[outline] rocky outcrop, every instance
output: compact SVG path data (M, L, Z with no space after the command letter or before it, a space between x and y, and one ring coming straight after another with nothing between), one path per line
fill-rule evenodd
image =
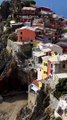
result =
M0 93L2 93L9 89L11 89L11 87L9 87L13 84L11 83L14 83L14 79L17 79L15 78L16 74L15 76L14 73L16 69L16 63L14 63L12 59L6 64L6 65L3 71L0 76ZM16 85L15 84L15 86L16 86Z
M0 76L0 94L3 93L13 90L21 89L22 90L27 90L28 89L28 85L34 80L36 76L34 75L36 74L34 70L33 69L29 69L29 67L25 72L21 65L20 69L17 65L16 61L13 60L15 59L11 59L6 65L1 75ZM22 64L24 64L23 62Z
M17 116L17 119L15 120L23 120L21 119L26 120L50 120L50 116L48 112L47 111L47 107L49 106L49 102L50 98L49 99L49 94L44 92L44 88L42 86L42 88L39 92L37 96L36 102L34 107L33 105L32 108L33 109L30 109L26 106L20 110L20 111ZM47 102L46 103L46 101L47 101Z

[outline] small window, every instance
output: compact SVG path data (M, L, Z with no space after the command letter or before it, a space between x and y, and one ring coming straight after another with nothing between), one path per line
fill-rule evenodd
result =
M44 66L47 66L47 63L44 63Z
M33 64L29 64L30 68L32 65Z
M53 68L53 64L51 64L51 68Z
M53 70L51 70L51 74L53 74Z
M51 56L51 53L48 53L49 56Z
M47 74L46 70L45 72L44 70L44 74Z
M63 64L62 67L65 68L65 64Z
M42 63L42 58L40 57L39 56L38 63Z
M22 37L19 38L22 40Z
M19 33L22 35L22 32Z

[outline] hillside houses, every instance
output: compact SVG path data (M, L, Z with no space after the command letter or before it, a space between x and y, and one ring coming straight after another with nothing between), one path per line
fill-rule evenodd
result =
M54 114L56 118L59 117L63 119L61 120L66 120L67 118L67 94L65 95L61 97L60 96L59 102L55 110Z
M29 6L30 7L23 6L20 11L21 12L17 11L15 12L17 19L18 17L18 21L14 18L12 17L10 21L10 26L11 32L8 37L7 41L7 45L6 50L7 48L8 52L15 61L17 65L18 77L20 81L27 85L28 89L28 103L31 109L33 108L31 107L35 107L36 103L36 98L43 84L44 86L44 91L49 92L49 94L55 90L56 86L59 82L63 78L67 79L67 25L66 27L67 21L66 19L60 17L54 13L53 12L51 9L45 7ZM55 116L57 113L58 107L55 111ZM4 34L4 36L7 31L6 28ZM66 111L66 108L63 113L63 115ZM60 101L61 103L63 102L61 101ZM55 105L55 100L54 103ZM5 25L4 27L6 27ZM8 30L8 27L7 28Z
M35 29L31 27L25 26L26 27L21 27L21 28L17 30L18 41L24 42L32 40L34 40L36 36L35 31Z
M63 78L67 78L67 71L65 70L67 70L66 66L67 62L66 64L67 60L67 55L65 54L63 55L58 55L53 58L51 58L49 59L50 65L51 66L50 69L50 74L51 80L49 81L53 80L51 83L51 87L54 88L55 88L55 87L59 81L57 80L61 80Z
M50 63L51 63L55 62L51 60L57 60L58 63L58 58L61 58L61 55L64 59L64 55L66 58L66 55L63 54L66 53L67 46L66 45L64 39L66 39L66 24L67 20L59 16L50 9L51 8L43 7L34 6L30 5L32 6L23 6L20 11L21 12L17 11L15 13L18 18L19 18L17 23L16 21L13 23L10 22L10 27L17 30L14 30L17 35L17 39L16 42L22 44L20 43L26 44L26 42L28 43L32 43L32 57L29 59L33 59L34 63L32 64L33 68L37 70L38 72L38 80L43 79L49 78L50 74L51 74L50 69ZM57 69L59 70L59 64L61 64L64 62L61 63L61 59L60 59L59 63L56 68ZM61 44L62 40L62 38L64 43L63 45ZM58 70L57 74L59 72ZM35 48L34 46L35 43ZM11 21L13 21L12 19ZM61 74L61 71L60 72Z
M22 15L36 15L37 12L38 14L37 9L36 7L23 7L21 13L22 11Z
M63 53L67 53L67 42L61 41L56 44L59 45L61 48L62 46L63 52Z
M67 65L66 60L67 59L64 59L67 56L65 55L64 54L64 50L62 46L57 42L62 42L59 40L63 38L62 34L63 36L62 30L63 26L62 22L66 21L65 20L54 13L53 12L53 11L48 8L44 7L36 7L32 6L30 7L23 7L20 14L18 13L16 13L22 21L21 22L12 24L13 27L16 24L23 25L21 24L25 25L21 27L15 30L15 31L17 35L17 41L24 44L28 43L32 43L32 57L29 59L33 59L34 62L32 63L31 61L31 69L36 69L37 73L37 79L40 80L44 80L45 82L45 79L54 78L55 75L60 76L57 74L61 73L60 74L67 72L61 67L61 71L60 72L59 68L61 65L66 66L66 65L63 65L64 60ZM62 61L61 60L61 55L63 59ZM64 27L66 23L67 22L65 22ZM65 76L63 77L66 77L66 75L64 74ZM65 26L64 29L66 30ZM22 20L25 19L27 20ZM53 67L53 72L52 70ZM29 20L30 18L30 22ZM38 45L37 43L38 41ZM35 47L34 45L35 43ZM51 67L52 65L52 69ZM58 63L55 63L56 62Z

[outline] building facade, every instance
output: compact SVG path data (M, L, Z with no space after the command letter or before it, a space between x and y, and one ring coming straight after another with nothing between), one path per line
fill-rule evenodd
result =
M36 36L35 29L27 26L25 27L23 27L17 30L17 33L18 41L25 42L27 42L31 40L34 40Z

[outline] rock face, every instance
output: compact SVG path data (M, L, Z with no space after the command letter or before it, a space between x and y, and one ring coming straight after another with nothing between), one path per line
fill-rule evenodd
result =
M16 82L18 82L17 77L16 73L17 74L16 64L13 60L10 60L4 69L4 70L0 76L0 93L2 93L8 90L10 90L14 88L16 88L18 83Z
M44 93L44 88L42 88L39 92L37 96L36 102L34 107L33 105L32 108L33 109L30 109L26 106L20 110L19 114L17 115L17 119L15 120L23 120L21 119L26 120L50 120L50 116L48 112L47 113L47 108L49 105L49 100L50 100L49 96L45 91ZM47 101L47 102L46 103L46 101Z
M7 91L19 89L26 90L28 89L28 84L30 84L35 78L36 80L35 74L36 74L34 70L28 67L27 64L25 67L25 60L26 60L28 64L29 62L28 60L31 58L32 54L32 45L30 44L24 44L26 45L22 44L18 44L15 42L11 42L9 39L8 41L8 45L7 45L9 52L11 49L12 48L12 54L9 55L12 55L11 60L10 60L6 63L4 67L3 72L1 72L0 79L0 94L5 92ZM11 47L10 49L11 44L13 47Z
M2 92L2 94L7 91L16 90L20 89L18 90L22 89L20 90L27 90L28 88L28 84L29 84L33 81L35 77L33 77L35 73L33 72L35 71L27 69L25 72L22 68L21 70L22 66L21 68L18 67L16 62L15 61L11 59L6 66L4 70L0 76L0 95Z
M49 105L49 101L50 99L48 93L44 92L44 87L42 87L41 90L40 90L38 95L36 101L37 102L35 107L34 108L32 115L31 114L30 120L36 120L34 119L38 120L42 120L42 119L46 120L50 120L50 118L49 114L47 114L46 110ZM47 101L47 102L46 103L46 101Z

